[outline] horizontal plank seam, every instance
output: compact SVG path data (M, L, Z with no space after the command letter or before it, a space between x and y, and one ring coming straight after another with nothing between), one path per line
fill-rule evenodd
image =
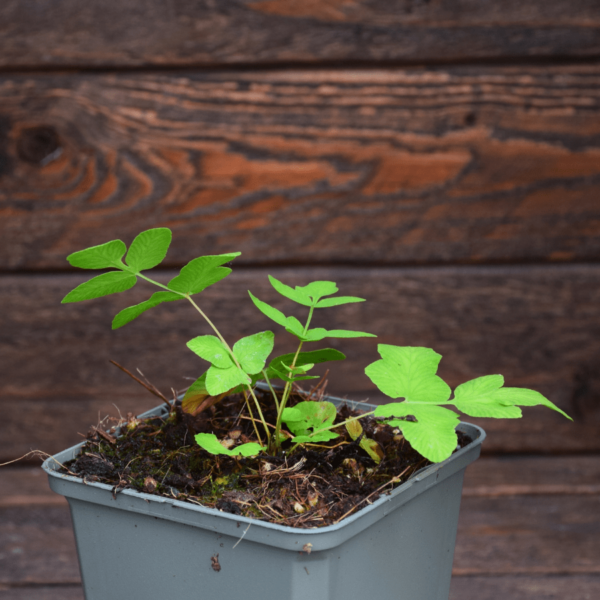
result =
M369 270L373 269L388 270L400 269L413 270L466 268L476 269L521 267L525 269L534 267L545 268L568 268L572 266L580 266L594 268L600 267L600 255L597 260L584 259L580 260L559 261L521 260L488 260L484 262L464 261L452 261L446 262L436 261L419 263L399 262L390 263L341 261L337 262L293 262L289 261L256 263L243 263L235 265L235 272L248 272L270 268L279 269L310 269L314 268L335 269ZM55 267L46 269L0 269L0 278L6 276L51 276L84 274L89 275L89 271ZM176 271L188 263L182 262L181 264L173 265L162 268L156 268L151 271L159 275ZM109 271L103 270L96 270L94 276Z
M42 581L38 582L6 582L0 583L0 591L6 591L12 589L27 589L50 588L59 588L63 587L76 588L81 587L81 580L66 580L61 582L51 581L46 582Z
M596 575L600 574L600 565L591 567L578 567L576 566L558 570L556 568L548 566L530 567L517 567L513 570L500 570L496 571L465 568L454 568L452 572L452 576L503 576L520 575L524 576L531 575Z
M546 495L550 496L559 495L593 495L600 494L600 484L577 484L573 485L512 485L486 486L466 487L463 491L463 497L491 497L533 495Z
M155 64L151 62L141 65L133 65L57 64L53 65L27 64L11 66L5 65L0 67L0 73L15 74L21 72L28 75L39 73L44 74L55 72L66 74L70 72L79 74L92 73L102 74L119 72L123 73L176 72L183 73L187 71L208 72L220 71L227 72L236 71L327 70L386 69L420 67L424 68L444 66L480 66L499 67L522 66L579 65L600 62L600 54L594 53L583 55L556 55L533 56L528 55L453 59L400 60L358 60L290 61L271 61L259 62L237 61L205 64L201 63L185 63Z

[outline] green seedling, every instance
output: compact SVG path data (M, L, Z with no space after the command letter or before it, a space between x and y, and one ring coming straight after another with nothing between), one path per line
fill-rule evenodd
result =
M370 415L398 428L412 447L432 462L440 462L449 457L457 446L458 411L474 417L517 418L522 415L520 406L543 405L570 417L536 391L517 388L504 388L502 375L483 376L458 386L452 395L450 388L436 373L441 356L430 349L378 345L381 358L366 368L365 373L385 395L400 401L378 406L376 410L336 423L336 406L329 402L305 401L290 407L286 406L295 382L318 378L308 373L317 364L345 359L344 354L331 348L302 351L304 344L330 338L376 337L364 332L310 327L315 310L365 301L357 297L339 296L335 282L319 281L293 288L270 276L269 281L277 293L309 310L304 325L294 316L288 316L249 293L253 303L264 315L298 339L297 351L267 361L274 347L274 332L264 331L240 339L231 346L193 298L231 273L226 264L239 256L239 252L195 258L182 268L179 274L164 285L149 277L146 272L159 265L166 256L172 238L170 229L158 228L139 233L128 249L122 241L115 240L71 254L67 259L72 266L89 269L113 269L78 286L63 299L63 303L79 302L127 291L141 279L161 289L143 302L120 311L113 319L112 329L120 328L162 303L183 300L190 303L214 333L196 336L187 343L188 348L211 366L189 387L182 400L182 411L192 415L199 414L233 393L243 393L257 441L236 445L233 440L219 441L214 434L201 433L195 436L196 443L211 454L238 457L255 456L262 452L279 454L284 441L291 440L290 453L300 444L319 444L339 438L336 430L345 427L350 437L378 464L384 456L379 444L365 435L359 420ZM267 423L255 394L258 381L265 382L271 392L277 416L275 424ZM273 381L284 382L283 391L276 393ZM265 432L261 436L257 421ZM259 418L254 418L253 405Z

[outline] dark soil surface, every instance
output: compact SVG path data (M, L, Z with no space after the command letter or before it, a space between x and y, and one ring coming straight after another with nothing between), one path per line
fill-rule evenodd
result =
M114 495L126 488L214 508L226 512L293 527L310 528L331 525L367 505L407 480L412 474L430 463L410 447L397 430L371 417L360 419L365 435L378 443L385 456L378 465L359 444L360 438L353 442L344 426L336 430L340 437L329 442L299 447L286 456L292 443L285 442L280 456L262 455L246 458L211 455L194 443L194 434L204 432L238 442L256 441L253 425L247 414L243 395L231 395L196 417L183 413L178 403L169 417L139 420L130 414L126 423L120 422L120 433L105 432L103 427L93 427L79 457L68 463L64 471L88 480L112 485ZM275 412L269 394L256 390L266 421L275 423ZM336 423L361 413L343 405L338 411ZM288 406L307 399L299 394L291 394ZM459 446L465 446L470 440L459 432Z

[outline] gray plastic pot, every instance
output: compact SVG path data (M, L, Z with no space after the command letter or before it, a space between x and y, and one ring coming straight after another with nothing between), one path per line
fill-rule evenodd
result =
M485 432L477 426L461 423L458 428L474 440L444 462L427 467L392 492L335 525L314 529L299 529L262 522L175 500L129 490L121 491L114 500L109 485L97 483L84 484L81 479L59 473L57 461L64 464L79 453L82 443L44 461L52 490L67 497L71 510L86 600L162 600L168 598L191 598L201 600L347 600L371 598L378 600L444 600L448 598L464 469L478 457ZM164 414L165 408L158 407L140 417ZM310 553L303 551L305 544L312 544ZM328 397L337 404L346 401Z

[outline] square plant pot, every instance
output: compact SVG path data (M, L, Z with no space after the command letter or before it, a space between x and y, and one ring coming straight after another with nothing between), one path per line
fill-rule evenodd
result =
M167 598L192 598L200 600L347 600L372 597L378 600L448 600L464 469L479 456L485 432L477 426L461 423L457 429L473 440L444 462L426 467L394 490L335 525L312 529L298 529L255 520L184 502L125 489L113 499L109 484L84 483L81 479L59 473L60 465L78 456L82 443L46 460L43 465L53 490L67 498L70 506L86 600L161 600ZM329 401L365 410L371 406L329 397ZM140 418L167 414L164 405L142 414Z

